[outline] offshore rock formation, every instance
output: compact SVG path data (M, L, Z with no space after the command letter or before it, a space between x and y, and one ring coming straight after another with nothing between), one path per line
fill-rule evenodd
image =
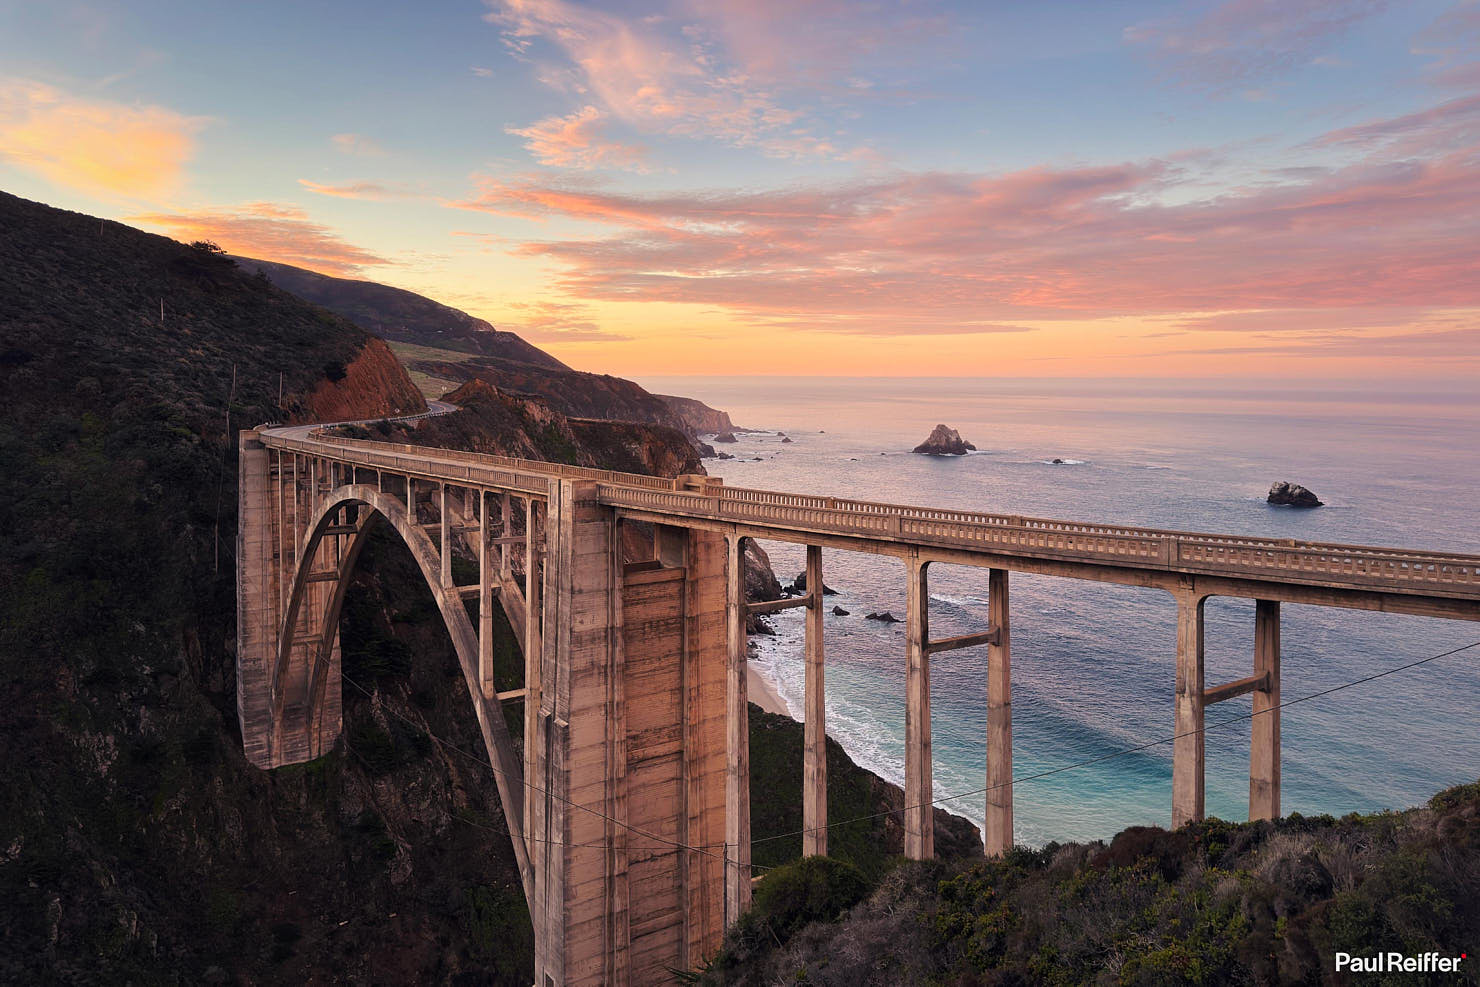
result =
M1315 494L1304 486L1286 481L1280 481L1272 484L1267 497L1267 503L1305 508L1323 506L1323 502L1319 500Z
M721 443L736 443L738 440L732 431L726 431L716 435L714 441Z
M938 456L950 455L955 456L965 455L969 451L974 451L976 447L963 439L956 430L943 424L938 424L927 439L912 450L914 453Z

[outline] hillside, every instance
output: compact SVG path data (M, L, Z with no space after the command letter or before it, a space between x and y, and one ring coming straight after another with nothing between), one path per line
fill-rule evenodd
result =
M240 257L236 261L247 271L261 270L276 286L343 316L386 340L485 355L554 370L568 369L563 363L511 332L499 330L483 320L413 292L373 282L332 277L284 264Z
M903 983L1046 984L1313 984L1346 982L1334 974L1337 951L1367 958L1385 952L1458 958L1480 930L1480 786L1479 782L1442 792L1425 807L1403 812L1232 824L1213 819L1171 833L1155 828L1129 828L1110 842L1016 849L1003 859L902 864L874 882L842 870L793 865L768 876L756 890L756 904L703 980L736 985L788 982L854 986ZM1472 957L1445 981L1393 973L1372 983L1480 982Z

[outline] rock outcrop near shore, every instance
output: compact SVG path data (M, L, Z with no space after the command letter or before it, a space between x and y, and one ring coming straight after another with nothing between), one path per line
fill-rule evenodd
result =
M1280 481L1272 484L1266 500L1271 504L1308 508L1323 506L1323 502L1311 491L1304 486L1286 481Z
M963 456L969 451L975 451L976 447L962 438L958 431L943 424L938 424L927 439L912 450L914 453L938 456Z

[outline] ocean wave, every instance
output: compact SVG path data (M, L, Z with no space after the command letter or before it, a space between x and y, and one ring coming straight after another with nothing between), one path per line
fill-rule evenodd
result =
M962 607L989 606L989 601L983 598L975 597L958 597L932 593L929 598L935 601Z

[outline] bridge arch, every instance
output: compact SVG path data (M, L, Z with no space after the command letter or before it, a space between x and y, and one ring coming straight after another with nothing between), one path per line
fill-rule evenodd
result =
M380 522L392 528L409 550L435 600L453 644L495 778L527 900L533 902L533 879L523 827L524 783L522 769L498 701L485 699L479 682L478 637L457 589L442 582L442 562L439 550L399 498L369 485L354 483L329 491L311 518L294 570L271 677L271 690L275 735L285 727L289 710L301 705L305 729L316 734L321 728L331 649L337 634L346 591L359 556L375 525ZM307 658L300 656L295 668L293 629L297 626L316 559L329 531L347 507L358 514L349 542L339 561L317 639L309 643ZM297 683L297 696L288 695L292 683Z

